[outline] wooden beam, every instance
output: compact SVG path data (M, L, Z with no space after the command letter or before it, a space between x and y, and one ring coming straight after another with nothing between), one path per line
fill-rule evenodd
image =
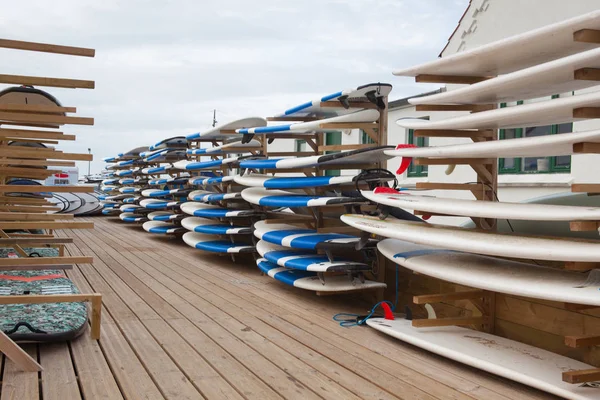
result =
M91 264L93 261L93 257L72 257L69 256L65 257L39 257L17 258L0 258L0 267L5 266L16 266L16 267L25 265L26 266L42 265L83 264ZM0 296L0 300L1 298L4 296Z
M600 81L600 69L598 68L580 68L582 69L575 70L574 73L574 79L577 80L581 80Z
M573 109L573 118L580 118L591 119L600 118L600 107L579 107L581 108L577 108Z
M50 269L63 270L69 270L73 269L72 264L68 264L60 265L62 264L53 265L49 264L47 265L38 265L30 266L32 265L14 266L15 265L8 266L4 266L0 267L0 271L15 271L46 270Z
M600 345L600 335L589 335L587 336L565 336L565 345L573 348L588 347L593 346Z
M463 138L461 137L470 138L495 138L497 135L497 131L493 130L440 130L442 129L432 130L417 129L413 132L415 137L452 137Z
M66 244L73 243L73 238L0 238L0 246L10 245L14 244L27 245L56 244Z
M361 123L357 122L358 123L323 123L318 126L322 129L377 129L378 127L376 123L369 123L365 122Z
M486 186L482 184L472 184L450 183L446 183L424 182L417 182L416 189L442 190L461 190L476 191L480 191L486 188Z
M47 199L41 198L33 198L18 196L0 196L0 204L4 203L11 204L18 204L41 205L49 205L53 204Z
M269 121L293 122L310 122L319 120L322 118L312 117L303 117L285 116L281 116L279 117L267 117L266 120Z
M376 109L377 107L378 106L370 102L349 102L350 108L371 109ZM343 108L342 104L338 101L327 101L325 102L320 102L320 107L323 108Z
M482 290L469 290L465 291L455 292L450 293L436 294L422 295L414 296L412 301L416 304L425 304L438 303L442 302L451 301L481 298L485 296L486 292Z
M591 43L595 43L600 44L600 30L590 29L582 29L573 33L573 40L577 42Z
M346 145L331 145L319 146L318 148L318 152L331 151L342 151L351 150L364 149L374 147L374 144L348 144Z
M576 153L586 153L599 154L600 152L600 143L592 142L583 142L579 143L574 143L573 146L573 152Z
M48 113L52 114L61 113L76 113L76 107L71 107L53 106L38 104L0 104L0 111L15 112L40 113Z
M36 372L44 370L32 357L13 341L2 331L0 331L0 352L2 353L14 363L17 367L26 372Z
M74 214L42 214L42 215L34 213L20 213L4 212L0 212L0 221L23 221L30 220L34 221L51 220L49 221L58 220L70 220L74 219Z
M18 122L28 122L48 124L61 124L84 125L90 126L94 124L94 119L85 117L74 117L58 115L28 113L6 112L0 112L0 120Z
M30 51L69 55L89 57L95 57L95 49L68 46L51 44L14 40L4 39L0 39L0 47L5 48Z
M45 160L18 159L14 159L0 158L0 165L10 165L33 166L50 166L71 167L76 165L76 163L72 161Z
M478 112L490 110L495 108L495 105L483 104L469 104L449 105L445 105L441 104L437 105L433 104L420 104L415 106L417 111L425 112L436 111L463 111Z
M581 192L594 193L600 193L600 184L585 184L581 183L579 184L573 183L575 184L571 184L571 191L581 193Z
M72 88L95 89L95 82L87 80L68 79L60 78L40 77L16 75L12 75L0 74L0 83L8 84L40 86L66 88Z
M74 135L67 135L62 132L58 131L48 131L36 130L20 129L4 128L0 128L0 137L7 138L32 138L45 139L68 140L75 140L76 136Z
M489 158L418 158L414 160L415 165L460 165L483 164L490 164L496 161L495 159Z
M566 261L563 266L565 270L573 271L577 271L581 272L585 271L589 271L600 267L600 263L588 262L578 262Z
M598 308L598 306L588 305L577 304L569 303L563 303L564 309L569 311L573 311L577 312L583 310L587 310L591 309Z
M60 211L63 209L60 207L43 207L23 205L9 205L11 206L0 205L0 211L21 212L27 212L36 213L34 212L42 213L46 213L52 211Z
M0 185L0 193L7 193L18 192L29 193L44 192L63 193L67 192L84 193L90 193L94 192L94 187L88 186L55 186L33 185Z
M488 317L465 317L463 318L447 318L425 319L416 319L412 320L412 326L417 328L426 327L458 326L478 325L482 325L487 323Z
M0 229L93 229L94 227L93 222L64 222L46 221L24 222L20 221L12 222L0 221Z
M598 230L600 223L597 221L571 221L570 224L570 230L573 231L591 231Z
M562 373L562 380L567 383L576 384L588 382L592 382L600 380L600 369L586 369L588 370L567 371Z
M472 84L487 80L493 78L492 76L485 77L483 76L467 76L445 75L424 74L420 74L415 77L415 82L426 83L438 83L461 84Z

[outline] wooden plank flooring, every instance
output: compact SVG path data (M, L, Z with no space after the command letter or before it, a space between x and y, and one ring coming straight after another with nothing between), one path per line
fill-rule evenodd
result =
M90 339L89 332L70 343L24 346L46 368L41 374L16 372L10 360L3 359L0 400L13 399L260 399L457 399L548 399L552 396L444 359L381 334L367 327L341 328L331 317L338 312L366 313L370 307L351 296L322 297L286 286L260 274L251 259L240 259L235 264L228 258L204 254L185 245L182 241L148 234L138 226L126 225L116 218L97 217L80 219L95 222L96 229L87 231L59 231L58 235L75 239L66 249L71 256L94 256L94 265L82 264L67 273L82 292L100 292L103 296L102 334L99 343Z

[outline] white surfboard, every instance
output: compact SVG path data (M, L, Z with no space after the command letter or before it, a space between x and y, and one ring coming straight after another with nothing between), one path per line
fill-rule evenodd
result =
M193 201L210 203L211 202L216 202L226 200L230 200L237 199L241 198L241 193L237 192L223 193L217 193L204 190L196 190L189 193L188 198L189 200Z
M212 177L200 176L196 176L189 178L188 183L191 185L201 186L214 185L229 183L233 182L235 178L235 175L229 175L225 176L218 176Z
M383 153L387 150L392 150L393 146L378 146L373 148L361 149L329 154L303 157L288 158L249 159L240 161L240 168L257 169L279 169L302 168L307 168L319 166L324 166L346 164L368 164L372 165L378 162L384 161L393 157Z
M326 95L291 108L275 116L278 117L326 117L345 114L353 111L345 107L351 102L370 102L377 104L382 97L388 96L392 89L392 85L385 83L370 83L354 88L344 90ZM322 102L329 102L328 104L339 102L339 107L321 107Z
M368 271L372 269L370 265L363 263L354 261L344 260L338 257L332 261L325 255L321 255L314 252L291 250L288 248L261 240L256 245L257 252L268 261L279 266L297 270L317 272L351 272Z
M182 227L171 222L155 221L146 221L142 226L144 230L150 233L161 234L174 234L183 233L187 231L186 229Z
M153 199L147 198L149 199L144 199L140 201L140 206L147 209L154 210L162 210L172 208L178 208L181 203L177 201L170 201L157 199Z
M188 141L212 139L221 140L227 139L237 136L230 133L225 133L221 131L230 131L242 128L266 126L268 121L261 117L250 117L237 120L221 125L215 127L202 132L195 133L187 136L186 138Z
M396 121L399 126L410 129L487 129L516 128L528 126L542 126L577 121L587 118L573 118L573 110L582 107L600 107L600 91L580 95L560 98L545 101L495 109L441 120L405 119L400 119Z
M119 218L125 222L145 222L149 219L145 216L128 212L123 212L119 214Z
M218 146L210 147L206 148L190 149L186 150L188 155L208 155L228 153L241 153L245 152L249 148L258 148L262 146L258 140L251 140L245 144L241 140L237 140Z
M187 142L186 137L182 136L176 136L178 137L173 137L165 139L149 147L148 151L160 150L158 149L175 148L183 148L187 147Z
M598 81L582 79L575 79L575 71L582 68L600 68L600 47L585 52L576 54L531 67L467 86L427 96L416 97L408 100L412 104L486 104L508 102L544 97L560 93L565 93L586 88L597 85Z
M563 238L523 236L512 234L499 234L453 227L441 226L410 221L405 221L392 218L381 220L377 217L351 214L341 215L342 222L358 229L385 237L408 241L414 243L485 255L537 260L589 262L600 262L600 241L580 241Z
M600 208L594 207L586 207L503 202L497 202L447 198L419 195L418 192L409 193L396 191L389 188L377 188L373 191L361 191L362 196L374 202L392 207L435 213L483 218L554 221L600 220Z
M414 328L410 320L400 319L389 320L382 318L370 318L366 322L370 327L410 344L473 367L538 389L567 399L578 400L590 400L599 398L600 388L571 384L562 381L562 373L566 371L592 369L593 366L535 347L491 334L459 327Z
M367 123L376 121L379 117L379 110L368 109L339 116L314 121L268 126L262 126L250 128L236 129L236 132L242 134L261 134L285 132L294 133L303 133L320 132L339 131L339 128L335 129L329 128L322 128L321 125L328 123Z
M577 42L573 40L573 33L582 29L600 29L600 11L594 11L589 13L549 25L468 50L460 52L419 65L394 71L393 75L408 76L414 76L422 74L476 76L494 76L511 72L598 47L593 43Z
M207 218L193 217L186 217L181 222L182 226L188 230L194 232L213 235L235 235L248 234L252 233L253 228L249 226L239 226L215 221Z
M331 205L358 204L365 202L361 197L332 196L309 195L280 190L273 190L260 187L252 187L243 190L241 193L243 199L252 204L268 207L287 207L291 208L298 207L319 207Z
M553 301L600 306L600 270L583 273L563 270L531 264L420 245L394 239L386 239L378 243L377 248L385 257L398 264L415 272L446 281L475 288L514 295Z
M510 139L458 144L442 146L420 147L405 147L401 144L394 150L384 151L389 156L414 158L423 157L436 158L490 158L513 157L540 157L566 155L573 154L573 144L584 142L600 142L600 130L587 131Z
M225 218L246 217L260 215L260 213L251 209L227 209L214 205L195 202L188 202L181 204L180 209L186 214L198 217L207 218Z
M309 271L294 270L284 267L280 267L275 264L271 263L262 257L256 261L258 268L266 275L285 284L302 289L319 292L348 292L364 290L382 289L386 287L385 283L370 281L361 282L358 278L349 279L346 275L342 276L338 275L326 276L322 279L315 272Z
M178 161L173 164L173 168L183 170L189 171L205 169L212 169L217 168L224 165L229 165L237 162L241 157L235 156L216 160L204 161L200 161L182 160Z
M194 248L208 252L232 254L243 253L255 253L256 251L254 246L244 243L235 243L228 240L223 240L219 239L213 235L208 235L195 232L187 232L182 237L185 243Z
M181 220L185 216L182 214L177 214L171 211L155 211L148 214L147 213L147 218L151 221L162 221L164 222Z

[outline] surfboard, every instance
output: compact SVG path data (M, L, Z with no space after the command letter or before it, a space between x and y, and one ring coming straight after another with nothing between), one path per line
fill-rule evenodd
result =
M147 149L151 151L159 149L168 148L176 148L187 147L187 140L185 136L181 136L174 137L168 138L156 143Z
M252 204L268 207L287 207L291 208L298 207L319 207L331 205L339 205L364 203L366 201L361 198L341 196L333 196L305 195L281 190L269 189L258 187L253 187L242 190L241 194L243 199Z
M259 117L250 117L237 120L221 125L215 127L202 132L195 133L187 136L186 138L188 141L213 139L217 140L230 139L232 136L230 132L237 129L251 127L259 127L268 125L266 119Z
M206 203L237 199L242 198L241 193L237 192L223 193L217 193L211 192L204 190L197 190L189 193L188 198L189 200Z
M304 157L286 158L249 159L240 161L240 168L259 169L283 169L306 168L321 166L348 164L365 164L372 165L375 163L388 160L392 157L385 154L385 150L393 150L394 146L379 146L370 148L342 152L323 155L319 155Z
M270 223L268 224L264 221L259 221L254 224L254 236L267 242L282 246L307 250L335 250L354 249L360 238L351 235L332 233L318 233L315 229L301 228L296 226L283 223L279 224Z
M414 147L408 148L400 145L394 150L389 150L385 152L388 156L416 158L420 157L463 158L490 158L513 157L541 157L573 154L573 144L584 142L600 142L600 130L588 131L510 139L441 146L424 147L418 148Z
M406 76L415 76L423 74L475 76L492 76L504 74L591 49L596 48L598 44L574 41L573 33L582 29L600 29L600 10L589 13L549 25L468 50L447 56L419 65L394 71L393 75Z
M183 184L181 185L188 183L188 179L189 180L193 178L189 178L189 174L183 174L188 176L174 177L164 178L152 179L148 181L148 185L154 186L157 185L176 185Z
M80 335L86 330L88 323L88 312L86 302L63 303L23 304L25 303L0 305L0 329L16 342L48 342L72 340ZM4 271L0 277L0 295L44 295L79 294L78 290L71 280L66 277L63 271L57 270L42 270L38 271Z
M386 239L378 243L377 248L385 257L398 264L415 272L446 281L485 290L538 299L596 306L600 305L600 270L583 273L519 262L415 244L394 239Z
M176 196L182 197L187 195L190 191L190 189L180 188L170 189L165 190L157 189L146 189L141 192L142 196L146 197L155 198L165 197Z
M392 85L385 83L370 83L351 89L347 89L326 95L291 108L275 116L278 117L316 117L321 118L344 114L350 112L348 108L349 102L370 102L381 107L381 102L380 98L388 96L392 89ZM339 107L322 107L321 102L331 102L329 103L339 102Z
M150 163L154 163L176 161L187 158L186 150L182 149L176 150L178 149L172 149L166 148L168 149L162 149L155 152L152 152L147 156L143 158L143 162Z
M562 373L567 371L593 369L593 366L542 349L484 332L458 327L414 328L410 320L403 319L368 318L367 325L381 332L418 347L439 355L473 367L538 389L567 399L586 400L598 398L599 389L595 386L574 385L562 381Z
M150 221L161 221L165 222L172 221L177 221L182 219L186 216L182 214L177 214L173 212L167 211L153 211L155 212L150 212L147 216Z
M132 194L136 193L140 191L140 188L134 187L122 187L118 189L119 192L123 194Z
M506 202L496 202L461 199L456 199L427 196L405 192L401 192L388 188L377 188L373 191L361 191L362 196L374 202L392 207L442 214L466 216L484 218L553 221L600 220L600 207L587 207L552 205L546 205Z
M209 218L223 218L246 217L261 215L260 213L251 209L227 209L213 205L195 202L187 202L180 205L180 209L186 214L198 217Z
M348 184L352 184L356 175L330 176L322 176L310 177L302 176L280 177L275 177L271 175L253 174L243 174L234 177L235 182L241 185L251 187L261 187L271 189L285 189L308 188L330 186Z
M238 253L255 253L256 251L254 246L242 243L233 243L228 240L215 240L214 236L195 232L188 232L183 235L183 239L186 244L197 249L209 252L237 254Z
M183 233L187 231L186 229L178 225L172 223L160 221L146 221L142 226L144 230L150 233L163 234L174 234Z
M600 107L600 92L590 93L509 107L501 108L439 120L407 119L400 119L395 122L400 126L409 129L487 129L516 128L528 126L542 126L584 120L589 118L574 118L573 109L585 107Z
M121 177L126 176L131 176L133 175L141 172L140 168L134 168L132 169L116 171L115 174L115 176Z
M227 175L229 176L213 177L209 177L201 176L193 177L189 178L188 183L192 185L203 186L216 184L227 183L234 181L236 175Z
M213 235L229 235L252 234L252 227L232 225L233 224L219 223L213 220L205 218L193 217L186 217L181 222L182 226L188 230L194 232Z
M120 219L125 222L132 222L130 223L137 222L145 222L149 219L145 216L140 215L129 212L122 212L119 216Z
M156 174L160 174L164 173L173 168L173 164L165 164L167 165L163 165L156 167L152 167L144 168L140 171L137 172L140 173L148 175Z
M593 262L600 261L600 241L578 241L565 238L549 237L539 237L510 234L501 234L472 230L463 228L442 226L388 218L384 220L374 217L351 214L345 214L340 217L343 222L355 228L381 236L403 240L415 243L485 255L537 260L560 261Z
M324 128L321 127L322 124L333 123L367 123L376 121L379 117L379 110L368 109L347 114L319 120L306 122L301 122L289 124L267 126L263 126L248 128L236 129L236 132L242 134L261 134L285 132L295 133L320 132L338 131L340 129Z
M205 161L196 161L182 160L178 161L173 164L173 168L188 171L192 170L211 169L224 165L229 165L237 162L240 157L232 157L215 160Z
M119 209L121 212L132 213L139 209L143 209L144 207L134 204L124 204L119 207Z
M127 204L134 204L140 200L141 198L140 196L136 196L134 197L130 197L122 199L122 203Z
M142 199L139 204L143 208L154 210L162 210L172 208L176 208L180 206L181 202L177 201L168 201L156 199Z
M245 151L249 148L257 148L262 146L260 142L256 140L252 140L243 144L241 140L236 140L236 141L224 144L219 146L215 146L206 148L192 149L188 149L187 152L188 155L198 155L232 153L241 153Z
M339 276L326 276L322 281L316 272L308 271L295 270L279 266L270 262L263 258L259 258L256 262L260 271L272 278L288 285L296 287L301 289L319 292L349 292L353 291L379 289L386 287L385 283L381 283L367 280L363 283L357 278L350 279L347 275Z
M117 215L121 213L121 211L117 208L104 208L101 213L103 214L101 215Z
M105 179L101 181L101 185L106 186L110 186L114 185L121 182L119 181L121 180L114 178L110 178L112 179Z
M299 270L317 272L358 272L371 270L370 266L364 263L336 258L332 261L325 255L320 255L314 252L290 250L289 248L277 245L261 240L256 245L257 252L268 261L279 266Z
M584 89L593 86L597 85L597 81L582 79L575 79L575 71L584 68L600 68L600 47L587 51L537 65L494 78L456 89L421 97L417 97L407 100L412 104L488 104L508 102L537 98Z

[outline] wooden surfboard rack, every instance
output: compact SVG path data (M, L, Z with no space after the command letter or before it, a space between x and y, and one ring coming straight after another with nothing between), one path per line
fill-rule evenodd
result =
M54 229L93 229L93 222L74 222L71 214L48 214L48 212L61 210L44 198L32 198L10 195L14 193L59 192L94 192L92 187L71 186L9 185L10 178L25 178L37 180L44 180L56 172L47 167L75 166L75 161L92 161L92 155L67 153L45 145L56 145L61 140L74 141L76 137L56 129L64 125L94 125L94 118L73 116L77 111L76 107L27 104L0 104L0 248L13 248L20 258L0 258L0 271L17 270L71 270L76 263L92 263L92 257L85 257L65 255L65 244L72 243L72 239L55 236ZM90 302L91 337L97 341L100 337L100 329L102 296L97 293L63 295L16 295L0 296L0 304L32 304L62 302ZM95 81L64 78L55 78L0 74L0 83L19 85L28 85L80 89L94 89ZM96 54L93 49L0 39L0 48L88 57L92 57ZM42 367L5 334L0 331L0 350L19 368L25 371L41 371ZM23 246L57 248L59 256L54 257L29 257ZM9 146L11 142L17 142L41 145L36 147ZM42 229L46 233L40 234L31 231Z

